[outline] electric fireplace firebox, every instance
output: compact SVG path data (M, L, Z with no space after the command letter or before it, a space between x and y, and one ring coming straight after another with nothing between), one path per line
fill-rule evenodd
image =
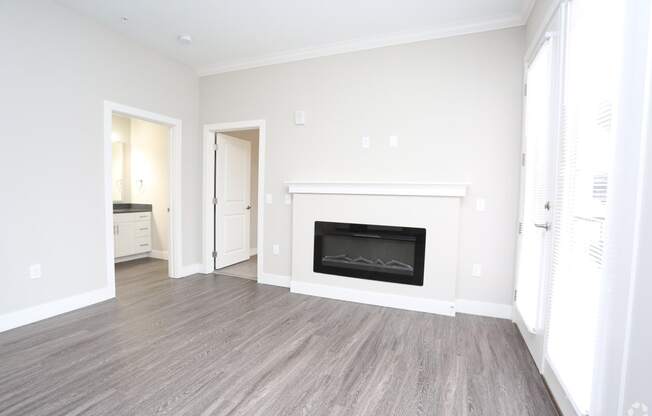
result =
M405 284L419 286L423 286L425 244L426 230L422 228L417 228L377 225L328 222L315 221L313 272L356 278Z

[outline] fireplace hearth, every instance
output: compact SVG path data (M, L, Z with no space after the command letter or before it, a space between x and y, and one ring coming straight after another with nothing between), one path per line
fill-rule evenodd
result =
M422 228L415 228L380 225L344 223L315 221L313 272L364 279L423 286L423 280L426 230Z

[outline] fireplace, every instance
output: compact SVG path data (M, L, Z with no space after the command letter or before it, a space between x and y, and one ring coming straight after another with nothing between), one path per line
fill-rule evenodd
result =
M426 229L420 228L315 221L313 271L320 273L419 286L423 286L425 243Z

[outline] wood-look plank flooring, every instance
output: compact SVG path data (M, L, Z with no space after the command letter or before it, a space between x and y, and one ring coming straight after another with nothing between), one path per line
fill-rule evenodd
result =
M290 294L287 289L262 285L244 279L211 275L197 275L177 280L166 279L166 262L146 259L117 265L117 299L0 334L0 415L434 415L557 416L554 407L520 336L510 321L464 315L453 318Z

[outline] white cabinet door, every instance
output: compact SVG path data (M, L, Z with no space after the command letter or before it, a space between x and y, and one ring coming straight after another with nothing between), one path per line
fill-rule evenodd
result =
M121 257L129 255L134 254L135 249L134 245L135 231L134 223L128 222L118 222L114 224L116 229L115 242L115 257Z

